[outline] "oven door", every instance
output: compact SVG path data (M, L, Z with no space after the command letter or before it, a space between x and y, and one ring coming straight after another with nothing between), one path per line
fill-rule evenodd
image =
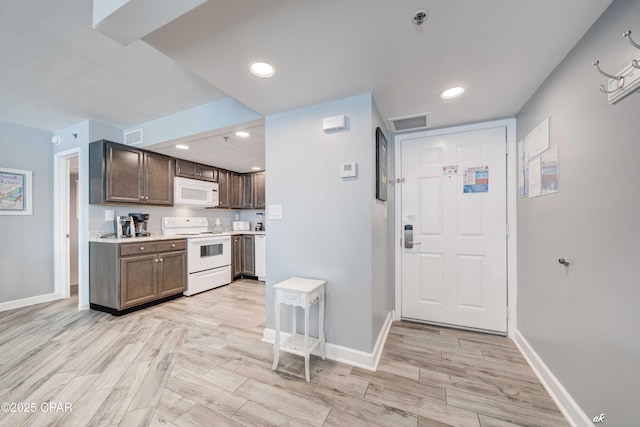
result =
M188 241L188 272L193 273L230 265L231 263L231 236L218 236L191 238Z

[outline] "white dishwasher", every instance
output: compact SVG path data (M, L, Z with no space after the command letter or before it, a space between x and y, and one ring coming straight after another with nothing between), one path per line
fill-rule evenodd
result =
M262 281L266 281L266 235L255 235L254 239L255 245L255 275L258 276L258 280Z

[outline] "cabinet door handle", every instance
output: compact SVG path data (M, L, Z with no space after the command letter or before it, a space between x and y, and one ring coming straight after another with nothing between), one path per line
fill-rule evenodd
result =
M158 260L161 262L163 262L163 259L161 258Z
M171 247L174 248L176 247L176 244L171 244Z
M140 252L141 251L144 251L145 247L144 249L144 246L143 246L139 247Z
M156 262L157 264L158 260L157 258L153 260L155 261L153 262Z

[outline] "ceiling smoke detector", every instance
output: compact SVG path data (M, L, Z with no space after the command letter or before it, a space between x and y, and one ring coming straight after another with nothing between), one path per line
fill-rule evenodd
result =
M413 23L416 25L421 25L428 19L429 13L427 10L419 10L415 12L414 13L412 19Z

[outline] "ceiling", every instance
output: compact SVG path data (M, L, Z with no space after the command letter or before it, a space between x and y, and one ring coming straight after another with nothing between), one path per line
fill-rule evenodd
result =
M0 18L0 120L49 131L58 130L88 119L97 121L124 129L160 117L226 97L225 93L142 41L137 41L125 47L92 28L92 0L3 0Z
M316 0L207 0L203 4L125 47L92 28L92 0L9 0L4 2L0 25L0 120L51 131L61 129L88 118L124 129L230 95L264 116L370 91L384 119L429 111L431 128L513 116L601 14L612 0L542 0L526 2L507 0L459 1L435 0ZM235 128L196 136L188 155L206 163L204 155L217 151L216 165L238 171L233 159L244 156L244 167L264 159L264 131L261 124L252 124L256 136L231 147L220 138ZM249 62L266 59L276 67L275 77L261 80L248 73ZM463 85L467 92L459 99L442 101L439 92L453 85ZM422 26L414 25L411 18L418 9L428 9L429 17ZM155 148L168 153L175 140ZM155 13L151 1L146 14Z
M265 169L264 120L257 120L251 123L200 134L156 144L150 147L144 147L159 153L178 158L211 165L241 173L251 172L257 170L252 168ZM243 131L248 133L249 137L240 137L236 135L235 131ZM175 145L181 145L189 147L188 151L179 149Z

